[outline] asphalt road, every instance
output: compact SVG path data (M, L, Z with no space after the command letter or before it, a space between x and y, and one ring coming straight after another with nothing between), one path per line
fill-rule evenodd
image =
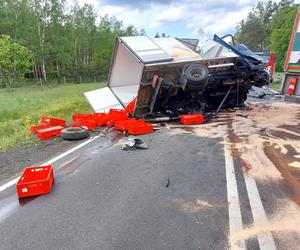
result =
M114 133L105 138L100 137L84 147L53 163L55 171L55 182L50 194L18 201L14 186L0 192L0 249L160 249L229 249L231 244L229 238L231 229L239 226L238 212L241 211L241 227L255 223L255 209L259 210L259 205L252 205L256 198L255 193L249 194L247 187L250 182L246 180L240 167L240 161L231 159L233 168L228 172L228 160L224 155L224 138L204 138L191 133L175 133L163 127L160 132L140 137L148 144L150 149L126 152L121 150L122 142L127 138L118 138ZM231 248L242 249L272 249L272 240L278 249L285 249L286 243L274 234L263 234L262 237L253 237L245 238L245 248L239 244ZM285 195L281 188L267 186L263 183L257 183L265 209L273 209L269 200L275 196ZM229 181L235 183L239 197L234 197ZM293 235L290 240L297 240L298 235ZM274 188L277 192L270 194L270 189Z
M128 152L121 150L120 144L112 144L108 148L102 149L109 139L102 138L88 147L78 155L65 159L66 165L59 163L56 167L64 166L55 172L55 184L50 194L25 201L26 204L14 206L16 202L14 190L8 190L9 199L4 201L7 204L11 203L12 211L2 219L0 231L1 243L1 249L224 249L227 245L228 218L226 191L224 187L226 181L225 174L223 150L217 139L199 139L199 137L188 135L169 135L167 131L143 137L149 146L148 150ZM168 178L169 186L165 186Z

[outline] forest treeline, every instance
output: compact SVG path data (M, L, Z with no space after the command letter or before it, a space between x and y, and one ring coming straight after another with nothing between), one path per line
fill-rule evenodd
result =
M111 58L116 36L122 36L145 35L144 29L138 31L133 25L125 26L122 21L110 16L98 16L93 6L88 4L81 6L75 1L71 5L65 0L0 0L0 86L13 87L18 81L18 76L23 77L26 70L25 76L29 81L36 80L40 85L53 81L61 83L68 82L91 82L105 80L108 74ZM238 23L235 37L239 42L243 43L253 50L272 50L276 52L276 71L282 70L298 6L291 0L282 0L278 2L269 0L258 2L249 13L245 19ZM163 32L162 37L166 36Z
M140 33L145 34L142 29L139 33L133 25L124 26L122 22L113 17L105 16L101 17L97 15L93 6L88 4L80 6L76 2L69 6L65 0L0 0L0 35L10 36L10 39L27 48L30 52L32 65L25 78L35 79L41 84L54 80L60 82L77 82L98 81L106 78L109 68L112 51L116 36L128 36L137 35Z

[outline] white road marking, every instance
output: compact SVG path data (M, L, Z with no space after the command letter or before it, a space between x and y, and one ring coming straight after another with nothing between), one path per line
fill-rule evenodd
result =
M61 159L79 149L93 141L100 137L101 136L96 136L76 146L52 159L42 164L41 165L41 166L45 166L50 165L55 162ZM14 185L17 183L20 177L20 176L12 180L1 186L0 187L0 192L1 192Z
M240 203L238 194L237 183L235 174L233 161L228 144L225 139L224 144L225 166L226 172L227 194L228 203L229 223L230 235L231 235L238 232L243 230L243 225L242 221ZM242 241L234 242L230 242L231 248L232 249L238 249L242 250L246 249L245 240L240 240Z
M268 222L264 208L261 199L257 186L255 179L248 174L244 172L244 177L247 191L253 218L255 224L267 224ZM257 238L259 243L260 249L272 250L276 249L276 246L272 235L271 232L265 232L265 233L257 235Z

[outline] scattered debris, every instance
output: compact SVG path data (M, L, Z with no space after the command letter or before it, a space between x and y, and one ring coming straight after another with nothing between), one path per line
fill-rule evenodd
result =
M47 166L43 166L31 167L25 168L19 180L16 185L17 193L19 198L20 198L39 195L49 193L51 190L54 179L53 169L51 165Z
M164 185L165 187L169 187L170 183L170 178L168 177L166 177L164 181Z
M265 86L260 88L256 87L257 86L252 86L249 91L248 94L248 96L256 98L267 99L269 99L274 96L279 94L278 92L271 89Z
M39 139L44 140L50 139L55 137L60 136L60 132L64 127L66 124L66 120L57 119L57 118L42 117L41 122L39 125L31 127L31 130L30 128L31 133L36 134Z
M122 146L122 150L127 151L133 151L138 149L142 149L143 150L148 149L148 145L140 139L136 138L129 138L127 143L123 144Z

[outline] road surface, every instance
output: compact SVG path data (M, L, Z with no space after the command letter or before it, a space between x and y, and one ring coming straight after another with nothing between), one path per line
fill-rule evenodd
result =
M255 133L245 126L250 118L243 117L242 110L240 115L229 113L221 115L217 122L207 125L187 127L169 124L153 134L140 136L148 145L149 149L126 152L120 148L127 139L113 132L104 137L98 137L76 150L56 159L52 164L55 171L55 183L50 194L21 200L17 199L14 185L7 187L0 192L0 233L1 249L196 249L299 249L300 241L299 222L300 214L297 202L297 185L285 175L272 162L272 144L268 145L258 139L265 138L266 133L255 137ZM295 128L289 128L294 139L288 139L295 156L300 145ZM259 152L259 142L266 147L261 149L270 157L266 159ZM261 129L265 121L261 123L256 119L254 129ZM269 127L273 141L276 129ZM277 146L285 139L278 137ZM299 109L294 105L296 117ZM293 117L285 117L285 121ZM253 158L248 159L249 153ZM255 139L255 144L250 143Z

